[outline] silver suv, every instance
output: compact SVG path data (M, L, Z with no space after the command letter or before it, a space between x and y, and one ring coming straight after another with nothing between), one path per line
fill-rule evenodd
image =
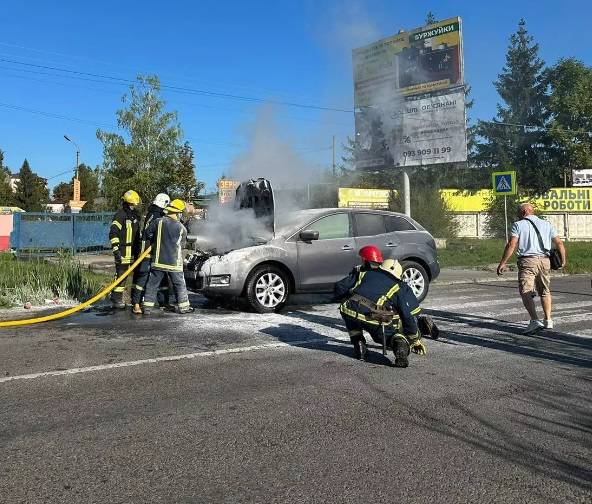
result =
M254 198L269 210L257 213L268 223L270 234L268 238L256 240L246 246L225 252L196 250L185 259L185 272L188 288L199 292L209 298L244 297L255 311L262 313L277 311L283 307L291 294L331 292L335 282L347 275L361 261L357 252L363 246L373 244L381 249L384 257L399 259L403 267L403 277L420 301L427 295L429 283L437 277L440 271L433 237L419 224L405 215L386 211L343 208L300 210L274 216L271 191L261 180L248 182L257 184L270 192L270 198ZM199 226L196 235L188 238L195 244L199 244ZM246 206L241 203L237 208Z

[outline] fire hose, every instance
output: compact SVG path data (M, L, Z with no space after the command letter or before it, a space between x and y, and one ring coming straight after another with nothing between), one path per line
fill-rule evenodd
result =
M126 279L143 260L148 256L151 251L151 247L148 247L122 275L118 277L110 284L92 298L78 305L60 312L54 313L50 315L35 318L0 321L0 327L12 327L36 324L64 318L80 311L90 306L103 298Z

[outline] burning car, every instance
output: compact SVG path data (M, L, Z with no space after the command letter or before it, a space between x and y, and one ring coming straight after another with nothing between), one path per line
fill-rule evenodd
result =
M261 313L276 311L283 307L291 294L331 292L335 283L361 262L357 252L364 245L373 244L381 248L384 257L398 259L404 268L403 276L421 302L428 293L429 283L440 274L434 238L419 224L405 215L386 211L345 208L333 208L298 210L276 214L272 187L265 178L244 182L237 188L234 209L228 211L227 225L216 225L217 235L206 220L191 227L188 239L194 249L185 260L185 275L189 289L199 292L208 298L243 297L254 310Z

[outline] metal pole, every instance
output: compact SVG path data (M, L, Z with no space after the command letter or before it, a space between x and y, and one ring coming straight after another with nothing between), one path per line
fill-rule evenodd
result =
M333 135L332 140L332 169L333 177L337 176L336 175L335 162L335 135Z
M508 225L507 206L507 196L504 196L504 206L505 226L505 231L506 241L507 243L509 239L508 234Z
M386 340L384 324L382 322L381 324L382 336L382 340L383 346L382 344L383 350L382 348L384 357L385 356L387 355L386 344Z
M404 214L411 218L411 213L410 190L410 181L408 172L403 168L403 182L404 204Z
M79 160L80 152L77 148L76 155L76 177L74 178L78 179L79 173Z

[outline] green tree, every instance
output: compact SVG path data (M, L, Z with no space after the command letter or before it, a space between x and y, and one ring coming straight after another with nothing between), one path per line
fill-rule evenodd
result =
M65 182L61 182L54 187L52 193L53 199L52 197L54 203L62 204L67 205L72 198L72 183Z
M188 142L185 142L179 149L179 153L177 161L177 168L174 172L171 182L171 186L170 192L173 197L178 197L186 201L191 201L199 190L203 189L203 183L197 183L195 176L194 153Z
M592 67L588 67L576 59L563 59L549 71L549 110L551 114L550 134L554 142L556 160L558 165L566 171L573 168L592 168L592 109Z
M0 206L14 206L14 194L10 182L11 173L8 167L4 166L4 152L0 149Z
M481 141L477 146L476 160L482 166L494 169L517 169L519 186L537 192L542 192L558 182L558 174L549 161L550 145L551 141L546 129L549 116L547 108L545 64L539 57L539 47L527 30L523 18L519 23L517 32L511 36L505 65L494 84L502 100L497 107L497 117L492 121L479 121L477 131Z
M40 211L44 210L44 206L49 200L49 193L46 181L33 172L30 167L27 159L25 159L19 173L19 179L16 183L15 204L26 211Z
M160 97L160 82L157 76L138 76L137 83L130 87L130 92L123 97L124 107L116 112L118 127L125 132L125 136L98 130L97 137L102 142L104 158L102 174L104 195L113 206L117 205L123 193L130 188L139 192L144 202L151 201L158 192L174 192L176 187L185 188L194 184L194 173L190 174L191 181L182 180L178 170L188 171L186 165L182 165L179 160L182 150L180 139L182 134L177 118L177 113L165 111L165 103Z

